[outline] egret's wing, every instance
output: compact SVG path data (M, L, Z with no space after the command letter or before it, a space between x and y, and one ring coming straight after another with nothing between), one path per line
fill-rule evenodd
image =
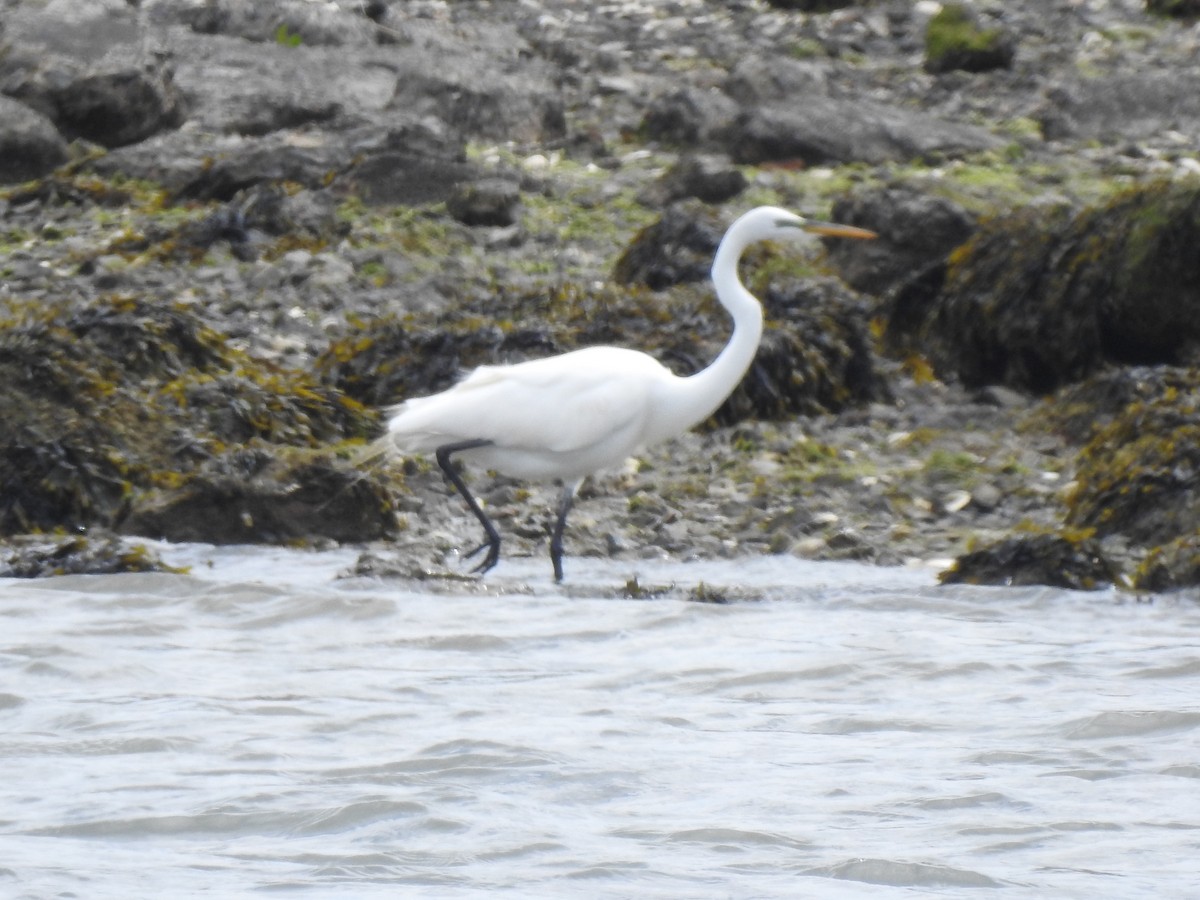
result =
M502 447L568 452L589 446L644 419L653 389L661 378L671 376L660 364L643 354L611 348L597 348L509 366L486 366L478 368L454 388L430 397L413 399L397 408L388 428L392 439L400 448L424 451L449 442L484 439Z

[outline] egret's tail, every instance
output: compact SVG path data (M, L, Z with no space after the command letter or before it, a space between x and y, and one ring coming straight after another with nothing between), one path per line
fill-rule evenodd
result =
M400 456L432 452L443 445L471 439L472 435L464 434L453 428L448 430L437 421L430 422L430 413L436 413L438 407L430 405L429 401L435 401L444 395L436 395L431 398L413 398L385 410L388 431L365 450L367 459L374 460L389 456Z

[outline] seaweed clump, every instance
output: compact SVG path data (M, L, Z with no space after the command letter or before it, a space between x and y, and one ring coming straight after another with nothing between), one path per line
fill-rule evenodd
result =
M383 406L406 398L438 392L452 386L466 370L485 364L517 361L530 356L558 352L561 348L551 334L539 328L507 328L494 324L484 324L470 316L446 323L418 323L390 314L373 319L352 319L345 334L333 340L316 361L316 369L329 385L348 397L370 406Z
M709 207L699 203L681 203L670 206L658 220L642 229L631 241L614 266L613 279L619 285L644 285L656 291L678 284L701 281L708 278L714 254L724 234L716 215Z
M1200 532L1182 536L1168 543L1152 549L1135 569L1132 580L1135 588L1142 591L1160 592L1193 587L1200 585Z
M730 425L749 418L782 419L795 415L815 415L834 413L869 402L886 400L891 394L877 367L864 305L833 279L791 280L767 288L763 304L769 319L757 354L745 379L715 414L716 423Z
M1140 186L1076 215L1065 209L1025 208L989 222L939 266L904 286L894 298L886 338L891 351L925 353L943 379L959 379L969 387L998 383L1032 393L1045 393L1093 374L1106 364L1177 364L1190 357L1200 338L1200 261L1200 180Z
M1044 585L1074 590L1096 590L1114 583L1118 577L1117 570L1104 556L1097 542L1090 537L1077 535L1037 534L1008 538L957 558L952 567L938 577L942 584L959 583L982 585L1021 586Z
M1143 381L1149 380L1153 390L1143 389L1149 395L1129 402L1108 424L1099 427L1079 455L1075 488L1068 502L1067 525L1094 529L1099 536L1119 535L1140 547L1153 548L1200 531L1200 369L1165 369L1155 373L1140 373Z
M139 459L138 445L154 440L153 413L136 387L153 370L172 378L188 370L206 371L222 357L219 337L179 308L161 307L126 297L107 297L93 304L16 305L0 324L0 375L7 387L0 400L0 532L11 533L116 524L127 512L134 486L145 474L144 461Z
M1025 427L1050 430L1080 448L1074 460L1074 477L1066 495L1063 523L1055 534L1016 537L960 558L943 580L985 583L1042 583L1068 587L1088 587L1079 573L1089 571L1083 563L1091 557L1123 575L1106 579L1142 590L1159 591L1200 585L1200 369L1190 367L1142 366L1110 369L1059 392L1031 416ZM1046 580L1016 581L1032 577Z
M161 504L165 495L202 488L197 474L221 465L233 454L248 449L285 461L300 447L309 452L347 438L367 435L374 417L362 406L304 372L281 367L229 347L224 336L184 303L155 303L140 297L107 296L88 301L10 302L0 320L0 375L7 387L0 398L0 535L98 527L124 528L149 522L136 514L143 506ZM319 535L340 527L328 521L327 496L285 490L290 499L311 497L306 516L300 514L303 503L289 505L294 534L307 528ZM364 499L361 487L349 493L376 508L386 503L386 489L375 480L367 480L375 495ZM278 484L305 483L292 464L278 466ZM244 529L245 539L273 539L274 532ZM219 540L223 533L216 531L196 539ZM158 536L171 530L157 527L143 532ZM372 523L366 532L376 536L381 528ZM358 514L342 523L350 530Z
M18 542L8 548L6 558L0 561L0 578L38 578L64 575L162 572L177 573L183 571L167 564L155 553L143 544L128 544L115 534L105 532L50 539L35 539Z

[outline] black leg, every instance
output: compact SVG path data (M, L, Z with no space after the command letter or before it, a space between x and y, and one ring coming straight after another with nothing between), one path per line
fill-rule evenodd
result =
M565 484L560 495L557 511L557 518L551 535L550 552L556 582L561 582L563 578L562 558L563 554L562 539L567 517L572 508L579 481Z
M471 571L481 574L491 569L498 562L501 542L500 536L494 525L473 496L452 462L451 457L454 453L487 445L492 442L480 439L449 444L436 448L435 457L439 466L464 499L484 529L486 540L464 557L468 560L487 547L487 553L481 563Z

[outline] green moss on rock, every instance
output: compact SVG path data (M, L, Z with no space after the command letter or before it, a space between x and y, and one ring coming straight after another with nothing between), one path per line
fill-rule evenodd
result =
M1011 66L1015 53L1015 43L1011 35L999 28L983 28L976 17L963 3L947 3L928 23L925 40L925 70L935 73L957 70L978 72Z

